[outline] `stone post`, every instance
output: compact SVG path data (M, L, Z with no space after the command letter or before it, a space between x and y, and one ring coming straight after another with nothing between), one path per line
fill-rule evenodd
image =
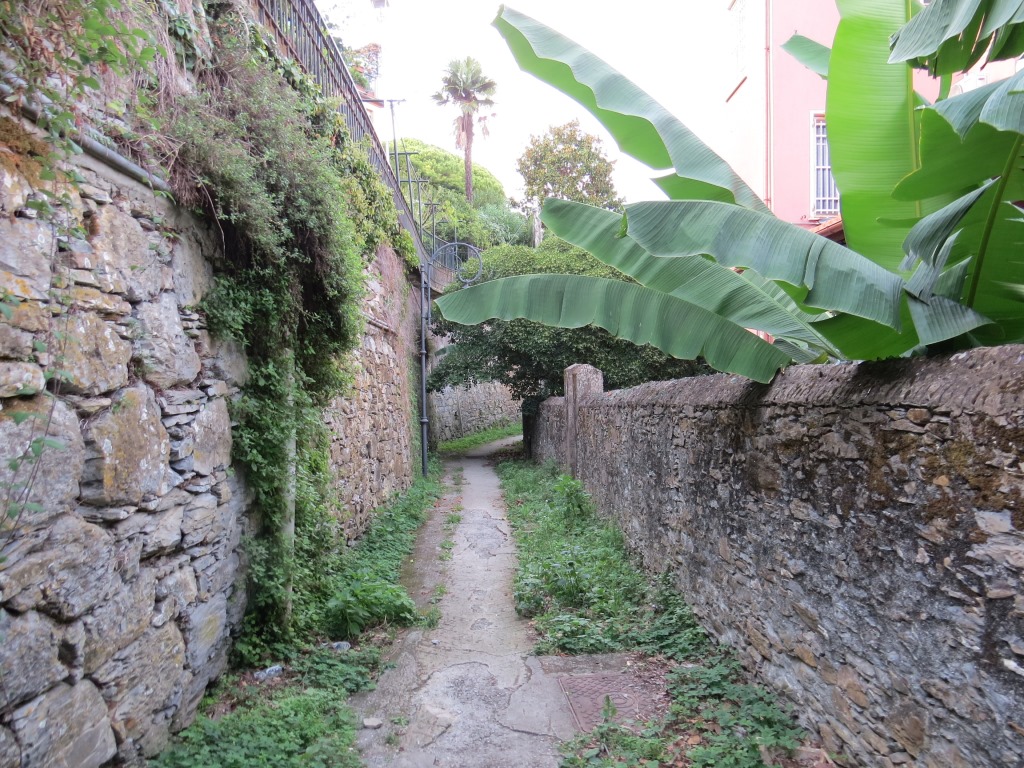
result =
M603 373L591 365L577 364L565 369L565 399L565 436L564 457L565 467L571 476L577 477L577 445L578 404L583 398L593 395L600 395L603 391Z

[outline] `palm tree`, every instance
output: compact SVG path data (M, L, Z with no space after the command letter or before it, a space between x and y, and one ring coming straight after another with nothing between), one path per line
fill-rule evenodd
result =
M474 122L480 123L483 136L487 135L486 121L487 115L477 115L480 109L495 104L491 98L496 89L496 83L483 74L480 62L468 56L463 60L451 60L444 75L442 89L433 95L433 99L440 105L456 104L460 111L454 122L454 130L457 148L463 149L464 155L466 198L470 203L473 199L472 162L472 147L474 135Z

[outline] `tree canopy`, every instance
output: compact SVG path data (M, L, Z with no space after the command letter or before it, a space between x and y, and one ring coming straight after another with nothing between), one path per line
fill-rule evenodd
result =
M537 208L545 198L558 198L620 211L624 201L617 195L612 178L614 163L606 157L602 149L600 138L582 131L578 119L560 126L553 126L543 136L531 136L530 143L517 163L517 170L524 177L526 198Z
M827 60L822 46L791 45L786 49L828 78L826 107L833 174L841 191L841 211L849 249L778 219L731 167L667 110L605 62L543 24L503 6L495 22L522 68L573 97L602 121L623 151L656 170L671 168L656 181L670 200L627 205L623 217L580 203L549 199L542 218L552 231L637 279L639 287L627 291L599 280L511 278L438 299L448 319L470 323L527 318L570 328L593 322L623 337L647 341L678 357L703 357L711 366L767 383L785 365L837 357L859 361L899 356L931 348L949 349L1024 341L1024 304L1020 273L1024 188L1024 124L1021 120L1024 73L924 106L915 92L909 58L944 73L985 53L976 43L982 21L1002 56L1017 47L1017 28L1006 13L1014 4L954 0L929 6L917 16L915 6L870 0L842 0L840 22ZM976 14L968 26L950 25L950 6ZM939 49L961 53L929 64ZM773 339L772 344L743 330L759 330Z
M498 179L485 168L476 164L473 169L475 201L472 205L466 199L463 191L462 161L452 152L416 139L404 139L399 142L399 152L407 152L412 178L428 180L419 191L424 203L438 203L435 219L438 237L450 241L457 238L481 248L513 242L521 230L529 230L524 217L509 209L503 186ZM400 157L403 180L407 177L405 159ZM425 225L430 226L429 217Z

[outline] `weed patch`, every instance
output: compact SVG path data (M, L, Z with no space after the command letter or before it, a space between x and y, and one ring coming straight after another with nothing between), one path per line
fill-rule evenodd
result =
M513 586L517 613L532 619L540 637L537 652L575 654L638 651L670 660L674 667L669 676L670 710L663 720L640 729L614 722L614 708L608 700L603 724L563 745L565 767L686 765L704 768L759 768L800 745L801 733L770 693L747 683L730 650L713 642L695 619L688 606L665 578L651 580L628 551L619 530L595 515L591 501L580 483L553 470L522 462L504 462L497 467L505 491L509 518L518 545L519 569Z
M344 694L369 689L379 668L380 652L372 648L367 650L340 652L319 648L296 662L285 684L274 688L232 681L211 694L229 701L230 710L215 717L205 713L177 737L174 745L149 763L155 768L194 768L198 766L217 766L221 768L241 768L245 766L272 765L278 768L357 768L362 764L354 750L355 718L344 702Z
M198 721L175 738L173 746L150 763L157 768L192 768L199 766L234 768L263 765L278 768L356 768L362 764L352 746L355 736L354 718L346 704L348 694L371 689L381 668L381 651L365 641L362 648L337 651L329 647L306 648L282 644L272 647L289 664L281 677L260 685L252 682L252 675L233 676L212 693ZM441 614L420 616L406 591L397 583L401 564L412 549L417 530L442 490L436 462L429 478L417 480L413 487L377 513L370 528L355 547L347 547L335 520L329 516L304 521L321 539L312 543L321 554L320 560L305 560L296 582L295 604L300 625L310 637L353 638L374 625L438 621ZM253 664L268 651L262 642L249 646L244 636L236 646L236 660Z

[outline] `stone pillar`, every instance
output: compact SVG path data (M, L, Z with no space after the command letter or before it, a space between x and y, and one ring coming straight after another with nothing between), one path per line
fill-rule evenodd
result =
M603 373L591 365L577 364L565 369L565 436L564 459L566 468L572 477L577 477L577 444L578 405L583 398L593 395L600 395L603 391Z

